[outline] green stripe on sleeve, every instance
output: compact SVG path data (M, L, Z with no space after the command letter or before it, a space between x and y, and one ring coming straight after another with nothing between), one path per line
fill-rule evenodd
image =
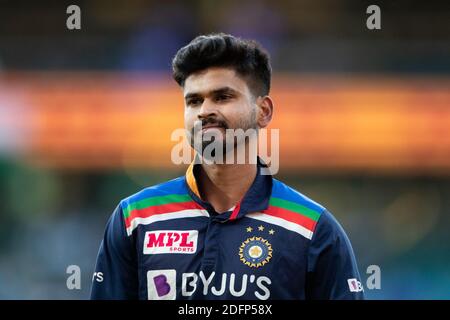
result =
M124 210L124 218L128 218L132 210L138 210L147 208L152 206L163 205L172 203L176 203L187 202L192 200L188 194L171 194L164 196L159 196L147 198L130 204Z
M269 203L270 205L288 210L302 215L307 217L315 221L316 221L320 218L320 213L304 206L296 203L279 198L271 197Z

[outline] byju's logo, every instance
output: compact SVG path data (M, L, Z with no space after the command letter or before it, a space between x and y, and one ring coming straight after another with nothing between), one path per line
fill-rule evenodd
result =
M223 273L216 278L216 272L214 271L207 276L201 271L198 273L184 273L180 274L181 282L178 293L179 297L190 297L196 299L201 296L231 297L243 297L248 294L253 294L257 299L266 300L270 298L270 291L271 279L265 276L259 276L244 274L240 275ZM177 295L176 278L176 270L172 269L164 270L151 270L147 272L147 287L149 300L175 300Z
M352 292L360 292L364 290L362 286L362 283L355 278L351 278L353 279L348 279L348 285L351 293Z
M146 232L145 237L143 251L144 254L156 254L171 253L192 254L197 251L198 230L186 230L182 231L178 230L160 230L156 231Z
M147 272L147 277L148 299L151 300L176 300L176 270L172 269L168 269L166 270L152 270Z

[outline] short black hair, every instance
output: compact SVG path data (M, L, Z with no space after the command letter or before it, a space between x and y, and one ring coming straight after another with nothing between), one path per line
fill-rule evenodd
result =
M271 79L271 72L270 58L267 52L260 44L253 40L245 40L228 34L220 33L205 35L198 36L187 45L179 50L172 61L173 79L183 88L186 79L192 74L206 69L212 67L224 67L233 69L246 80L247 84L252 92L255 96L264 96L269 94Z

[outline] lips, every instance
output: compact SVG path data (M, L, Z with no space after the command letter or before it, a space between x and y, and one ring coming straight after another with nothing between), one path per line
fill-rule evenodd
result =
M210 124L203 126L202 129L203 130L210 128L225 128L221 125L217 124Z
M217 122L215 123L207 123L202 125L202 131L206 131L208 129L215 128L219 129L218 128L226 129L225 125L223 123Z
M209 122L208 120L195 122L193 128L192 126L191 133L193 137L196 134L200 134L202 135L207 133L210 131L214 131L211 129L223 129L218 131L224 133L228 127L226 123L226 122L218 120L212 121L211 122L212 118Z

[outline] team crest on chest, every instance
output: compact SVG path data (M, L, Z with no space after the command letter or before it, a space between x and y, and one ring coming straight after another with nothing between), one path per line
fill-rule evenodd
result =
M254 237L247 238L241 245L239 249L239 257L241 262L248 266L252 268L258 268L263 266L267 264L271 260L273 251L270 243L265 239L261 237L257 236L252 236Z

